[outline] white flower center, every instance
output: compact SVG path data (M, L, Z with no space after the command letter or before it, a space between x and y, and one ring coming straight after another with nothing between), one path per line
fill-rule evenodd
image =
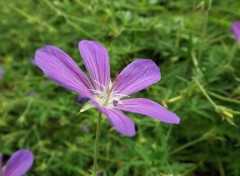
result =
M128 97L127 95L121 94L121 93L117 91L113 91L111 90L112 86L111 81L110 84L106 87L100 84L101 83L96 83L100 85L102 90L92 90L95 95L95 101L99 103L101 106L108 107L115 107L119 104L122 104L122 101L120 99L124 97Z

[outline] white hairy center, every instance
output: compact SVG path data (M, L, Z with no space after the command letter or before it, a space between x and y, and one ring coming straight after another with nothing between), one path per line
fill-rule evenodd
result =
M101 86L101 90L97 90L95 89L91 91L95 94L95 101L98 102L99 105L106 107L116 107L118 103L119 104L122 104L121 99L121 98L125 97L129 97L127 95L121 94L121 93L117 91L113 91L111 90L112 86L111 81L110 84L106 87L102 85L96 81L95 81L97 84Z

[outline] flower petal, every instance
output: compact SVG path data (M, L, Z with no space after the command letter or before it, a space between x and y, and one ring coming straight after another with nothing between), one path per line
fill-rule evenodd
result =
M99 43L95 41L94 41L83 40L79 42L79 47L80 53L82 57L87 70L93 82L94 86L96 90L102 90L108 86L110 82L110 71L109 58L107 50Z
M138 59L127 66L117 77L114 83L113 87L113 91L115 91L118 93L125 95L129 95L133 93L137 92L157 82L161 79L160 70L159 68L152 60L148 59Z
M93 94L90 89L92 89L91 83L90 83L88 79L85 75L71 58L70 56L60 49L54 46L45 46L37 50L35 54L35 62L38 67L40 67L43 72L51 79L58 83L62 86L66 88L74 91L84 96L88 97L92 97L94 95Z
M117 106L119 109L130 112L142 114L152 117L166 123L178 124L180 122L180 118L174 113L168 110L162 106L155 102L148 99L142 98L130 98L132 99L120 100L122 101L121 105L120 102Z
M2 175L2 154L0 152L0 176Z
M240 42L240 22L238 21L234 21L236 22L232 23L231 28L232 33L237 41Z
M134 136L136 132L135 131L135 126L131 119L122 112L120 110L111 108L106 108L96 105L96 103L94 103L99 111L104 114L105 114L111 124L118 132L124 134L122 135L130 136L130 137Z
M33 163L33 155L31 151L25 149L21 149L14 153L8 161L6 165L6 167L4 171L3 176L23 176L31 167Z

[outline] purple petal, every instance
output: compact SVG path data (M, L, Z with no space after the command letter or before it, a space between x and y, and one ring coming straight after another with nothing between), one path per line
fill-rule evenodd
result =
M66 88L74 91L78 93L87 97L92 97L93 95L90 89L93 89L92 88L91 84L85 75L71 58L70 56L60 49L54 46L44 46L36 51L35 56L35 61L36 65L40 67L43 72L51 79L58 83L62 86Z
M240 22L239 21L235 21L237 22L232 23L231 28L232 33L237 41L240 42Z
M127 66L117 77L113 86L113 91L115 91L120 94L129 95L133 93L137 92L157 82L161 79L160 70L159 68L152 60L148 59L138 59Z
M142 114L152 117L166 123L170 123L177 124L180 122L180 118L174 113L168 110L162 106L155 102L148 99L142 98L134 98L130 99L122 100L122 103L117 105L117 109L118 108L125 111Z
M95 89L99 90L103 90L103 87L107 87L109 85L110 81L110 71L109 58L107 50L99 43L95 41L93 41L83 40L79 42L79 49L85 65L91 78L94 85Z
M21 149L14 153L8 161L6 165L5 172L4 170L3 176L23 176L31 167L33 163L33 155L30 151L25 149Z
M122 112L120 110L116 109L105 108L97 105L98 110L104 114L105 114L111 124L118 132L124 134L122 135L130 136L130 137L134 136L136 132L135 131L135 126L131 119Z
M0 152L0 176L2 175L2 154Z
M82 128L82 131L87 132L89 132L89 128L88 125L84 125Z
M4 70L3 68L0 68L0 80L3 78Z

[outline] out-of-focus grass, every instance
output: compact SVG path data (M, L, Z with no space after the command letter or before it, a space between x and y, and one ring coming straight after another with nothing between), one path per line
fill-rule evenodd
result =
M0 150L4 155L4 162L17 148L29 148L35 154L35 163L28 175L65 175L89 175L93 160L94 139L97 111L94 109L76 116L83 104L75 102L76 94L62 88L45 77L40 70L31 63L35 50L44 45L51 44L58 46L70 54L79 65L84 68L77 47L78 40L87 39L98 40L106 46L111 58L111 71L113 76L122 70L125 66L136 58L151 58L160 66L163 80L135 96L149 98L166 106L181 117L181 125L172 125L164 124L148 117L127 113L134 121L138 130L137 135L132 138L124 137L113 130L105 118L103 122L100 149L100 165L105 176L115 175L152 176L164 174L182 175L206 175L235 176L240 175L239 154L240 140L239 136L240 92L240 67L239 46L233 51L236 42L231 36L229 25L240 17L239 4L236 0L223 0L213 1L210 11L204 10L202 1L194 0L176 1L154 0L128 1L120 0L116 1L76 0L52 1L48 0L36 1L29 0L21 1L14 0L10 1L2 0L0 4L0 67L4 68L5 72L0 83ZM84 125L89 125L89 132L81 131Z

